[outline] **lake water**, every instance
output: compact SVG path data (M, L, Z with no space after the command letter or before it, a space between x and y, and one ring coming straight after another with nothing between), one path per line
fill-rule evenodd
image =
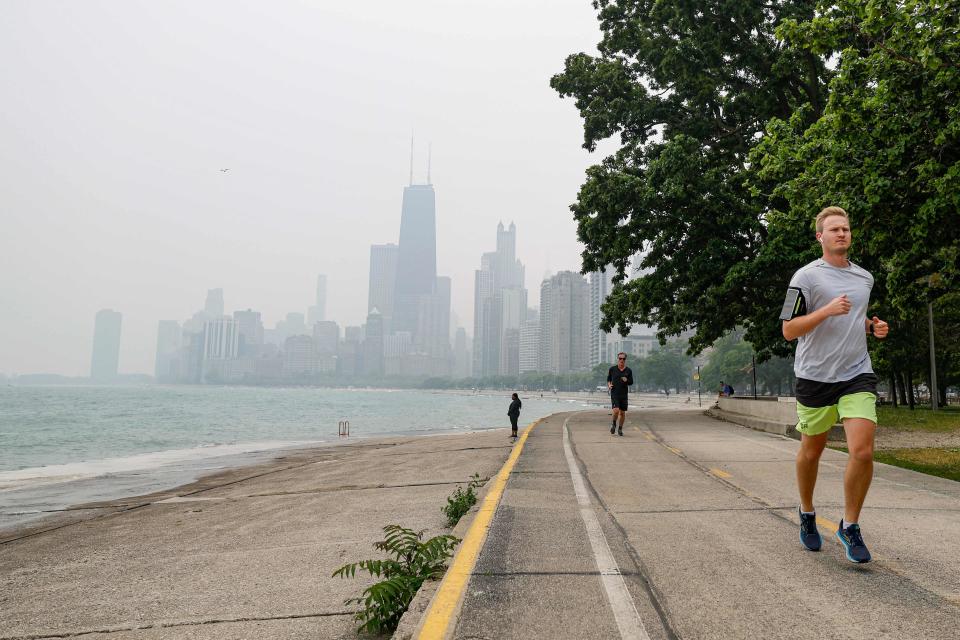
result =
M189 482L205 473L262 460L280 449L338 441L338 421L349 420L352 439L399 435L424 435L508 427L509 393L498 396L402 390L347 390L304 388L157 386L132 387L0 387L0 529L76 504L142 494ZM522 425L551 413L588 406L581 402L523 397Z

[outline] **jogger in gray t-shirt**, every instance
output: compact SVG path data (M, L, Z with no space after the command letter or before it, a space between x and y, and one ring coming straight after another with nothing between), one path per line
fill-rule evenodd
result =
M813 499L819 463L831 427L838 419L842 420L849 453L844 479L844 513L836 534L851 562L869 562L871 557L861 535L858 520L873 474L873 450L876 425L876 380L867 350L866 335L870 333L881 339L887 335L888 325L875 316L871 319L866 315L874 279L871 274L849 261L847 255L852 239L847 213L838 207L827 207L816 217L816 237L823 247L823 257L799 269L791 280L781 315L783 336L788 340L799 339L796 355L798 430L802 435L796 463L797 484L800 495L800 540L808 550L818 551L823 543L817 528Z

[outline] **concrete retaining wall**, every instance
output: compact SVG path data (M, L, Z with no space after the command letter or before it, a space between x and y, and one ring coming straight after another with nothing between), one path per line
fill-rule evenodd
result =
M751 398L724 397L719 399L716 407L705 412L712 417L755 429L799 439L799 433L795 428L797 422L796 401L795 397L780 397L775 400L755 400ZM844 440L843 426L838 423L831 430L827 440Z

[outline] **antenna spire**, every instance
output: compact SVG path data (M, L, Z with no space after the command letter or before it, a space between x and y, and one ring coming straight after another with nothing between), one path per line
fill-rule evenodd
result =
M431 167L432 147L432 143L428 143L428 158L427 175L427 179L426 181L428 185L432 184L431 179Z
M411 135L410 160L409 186L413 186L413 166L414 144L413 132Z

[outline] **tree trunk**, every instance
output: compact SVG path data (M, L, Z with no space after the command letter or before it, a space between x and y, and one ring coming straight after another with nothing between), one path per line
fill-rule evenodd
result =
M947 386L948 385L944 384L939 386L938 390L938 394L940 398L939 407L946 407L947 403L946 390Z
M915 397L912 376L912 371L908 370L905 373L906 380L906 384L908 396L907 397L910 410L915 410Z
M892 370L891 371L889 382L890 393L889 394L892 404L893 408L898 408L898 402L896 380L896 372Z
M904 382L904 376L902 372L898 372L895 374L896 380L896 388L900 398L902 406L907 404L907 396L905 387Z

